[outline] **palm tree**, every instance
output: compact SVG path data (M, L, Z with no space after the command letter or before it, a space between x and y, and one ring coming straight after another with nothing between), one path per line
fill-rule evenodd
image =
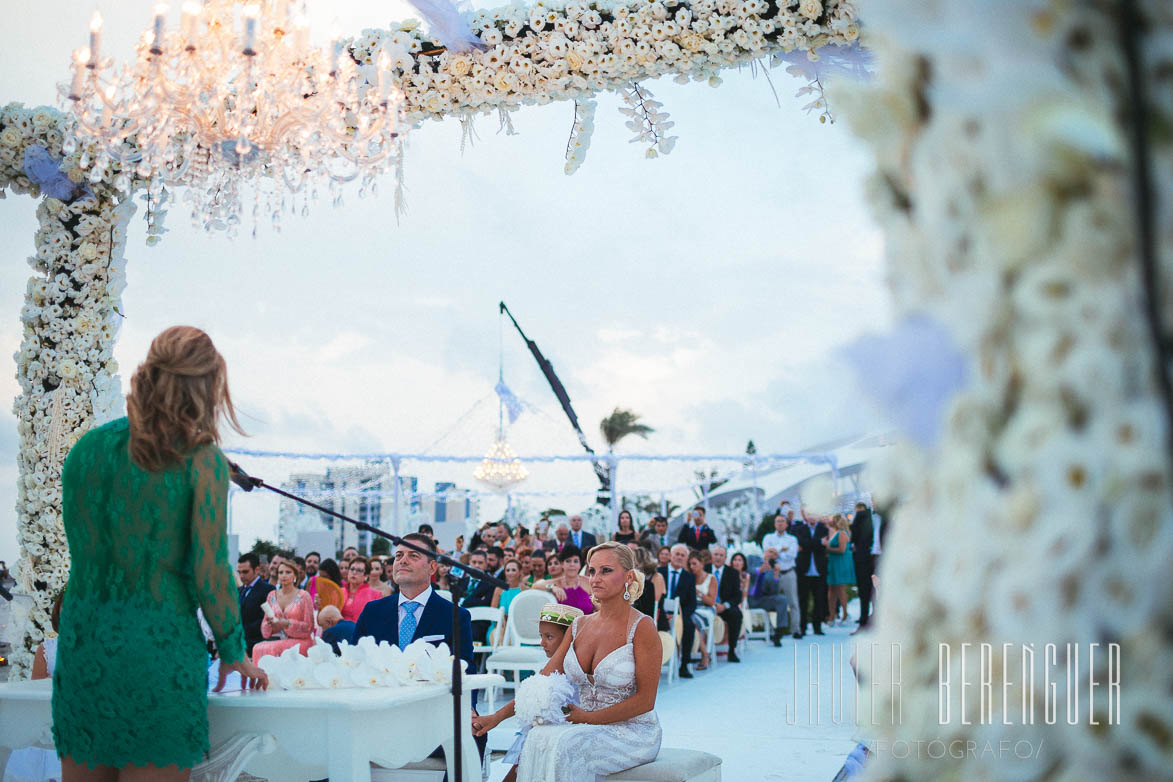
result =
M608 446L608 451L613 451L615 445L626 436L634 434L646 439L648 435L655 431L652 427L639 423L640 416L631 410L624 410L616 407L610 415L602 420L600 424L600 430L603 437Z

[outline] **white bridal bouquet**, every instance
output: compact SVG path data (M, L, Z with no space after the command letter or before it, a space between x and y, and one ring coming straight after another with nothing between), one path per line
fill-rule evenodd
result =
M569 705L578 703L578 692L576 686L562 673L553 673L548 675L536 675L526 679L518 686L514 703L515 713L521 725L514 743L505 755L503 762L508 765L516 764L520 758L522 746L529 731L533 726L565 724L565 710Z
M452 655L446 644L433 645L421 638L402 650L384 641L377 643L371 637L363 637L355 646L344 641L340 643L340 654L336 655L330 645L318 638L303 657L295 646L280 655L262 657L258 664L268 674L271 687L283 689L341 688L356 687L394 687L420 683L451 683Z

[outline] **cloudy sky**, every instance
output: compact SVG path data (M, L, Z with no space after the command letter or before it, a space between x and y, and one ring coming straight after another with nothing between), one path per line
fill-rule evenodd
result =
M412 133L407 161L408 214L397 226L389 184L376 198L348 195L341 209L324 200L307 218L288 217L278 234L263 224L257 241L194 230L181 203L168 215L165 241L148 249L141 209L131 223L124 322L116 352L125 381L158 331L179 322L209 331L228 361L232 389L250 435L247 446L264 450L482 453L493 437L500 332L496 303L503 299L557 367L591 441L599 445L597 422L617 405L634 409L657 431L649 440L624 443L619 450L634 453L739 453L752 437L761 452L785 452L882 426L856 399L850 378L833 357L840 346L891 322L881 263L882 239L863 202L862 183L869 169L867 153L843 124L822 125L791 96L802 84L779 69L771 74L781 108L764 78L730 71L719 88L661 80L648 85L675 120L679 141L672 155L649 161L629 138L614 95L601 95L590 154L574 177L563 174L563 155L574 111L568 103L523 109L513 119L519 135L499 134L495 117L478 121L479 140L461 155L458 122L430 123ZM99 7L107 20L107 51L120 55L149 20L151 3L140 0L5 2L11 23L0 29L0 102L54 103L54 84L67 76L70 49L83 44L90 11ZM524 417L510 438L520 453L575 453L579 447L517 334L504 333L506 382L541 411ZM7 362L21 341L19 318L36 223L32 199L10 196L0 210L0 357ZM0 410L0 559L15 559L16 422L7 403ZM410 16L399 4L355 1L312 18L321 35L336 21L349 32ZM575 474L536 480L535 488L589 492L594 478L585 466ZM237 525L244 542L272 535L275 519L260 515ZM15 397L14 365L0 375L0 397ZM452 467L449 478L469 486L468 467Z

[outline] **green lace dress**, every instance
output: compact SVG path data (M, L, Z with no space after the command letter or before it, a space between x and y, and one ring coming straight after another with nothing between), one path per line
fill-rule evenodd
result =
M58 754L89 766L172 765L187 769L202 761L209 747L207 717L207 649L197 618L197 606L214 632L222 659L231 663L244 659L243 630L227 553L226 502L229 470L223 453L213 445L200 446L174 466L154 473L142 470L130 460L127 419L123 418L86 433L70 451L63 468L63 519L72 561L62 612L52 700L53 734Z

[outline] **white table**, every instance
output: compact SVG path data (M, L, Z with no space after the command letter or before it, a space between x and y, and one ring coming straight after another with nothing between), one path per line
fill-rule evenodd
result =
M425 684L402 688L392 688L210 693L208 707L211 757L194 771L192 778L215 782L232 782L241 771L280 782L328 777L333 782L370 782L370 763L394 769L425 758L439 746L444 750L449 779L454 779L455 767L451 690L447 685ZM12 749L27 746L52 747L50 703L51 679L0 684L0 777ZM470 691L503 684L502 677L494 675L465 675L462 703L463 780L480 782L482 765L471 732Z

